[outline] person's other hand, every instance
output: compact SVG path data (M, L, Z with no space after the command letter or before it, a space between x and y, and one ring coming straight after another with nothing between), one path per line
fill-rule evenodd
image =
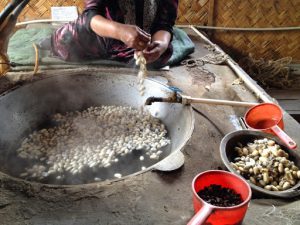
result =
M143 50L143 53L145 58L147 62L147 63L151 63L156 61L156 60L160 58L160 57L166 50L168 46L167 45L167 44L161 41L153 41L152 43L148 45L146 49Z
M133 25L126 25L126 24L121 27L123 28L119 30L120 34L120 40L125 43L128 47L133 48L139 51L144 50L148 45L151 39L151 35L141 29L137 26Z

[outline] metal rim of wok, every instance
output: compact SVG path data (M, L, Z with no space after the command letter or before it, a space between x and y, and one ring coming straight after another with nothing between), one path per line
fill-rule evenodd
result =
M280 139L273 135L259 131L249 130L238 130L227 134L222 140L220 146L220 154L223 162L227 169L231 172L239 176L244 179L239 173L238 174L234 168L230 165L230 161L233 160L234 155L233 152L234 146L236 146L238 142L245 144L250 141L256 138L267 138L273 140L278 144L279 144L281 148L289 154L289 158L300 168L300 158L295 152L295 150L291 150L287 147L284 144ZM281 191L270 191L260 187L248 181L247 181L254 192L258 195L275 197L286 198L291 198L300 195L300 181L295 185L287 190Z
M29 185L39 185L51 187L66 187L66 188L83 186L86 187L90 187L96 185L104 185L116 182L142 174L152 170L166 171L170 171L175 170L179 168L183 165L184 161L184 156L181 151L185 146L190 139L192 135L194 128L194 116L193 111L191 105L182 107L187 107L190 115L189 128L186 132L184 139L180 145L168 155L154 164L148 167L144 170L136 171L138 172L131 173L120 178L115 178L99 181L89 183L71 184L57 184L45 183L39 182L35 180L31 181L14 176L11 175L0 170L0 174L5 178L18 182L22 182ZM95 77L99 78L105 73L101 72L89 72L89 75L85 72L81 72L79 73L73 72L73 74L55 75L44 77L16 87L9 90L5 92L0 95L0 105L2 98L20 89L25 88L33 84L55 77L68 77L72 76L81 75L88 77ZM145 81L149 81L155 83L163 88L170 90L170 94L172 92L169 88L169 86L158 81L152 78L146 78ZM118 75L123 76L130 76L137 80L136 76L129 75L125 74ZM116 76L116 74L112 74L109 76ZM164 104L169 104L168 102Z

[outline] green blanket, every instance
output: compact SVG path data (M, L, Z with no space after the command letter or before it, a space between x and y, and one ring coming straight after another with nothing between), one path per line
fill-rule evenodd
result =
M50 36L53 31L54 30L49 27L40 29L36 28L26 29L21 29L19 30L10 38L8 48L8 53L10 60L10 61L26 65L30 65L34 64L35 60L35 52L32 44L34 43L38 43L46 37ZM46 52L39 51L41 54L40 58L41 62L44 62L44 58L48 56L44 53Z
M172 42L173 48L173 54L168 63L170 65L174 65L178 63L188 56L190 54L194 52L195 46L194 44L188 36L183 30L178 28L174 28L174 33Z
M8 50L8 54L11 62L18 63L24 65L34 65L35 59L35 53L33 48L32 43L38 43L45 38L50 36L54 28L50 26L46 26L42 28L33 28L21 29L16 32L11 38L9 42ZM194 45L188 36L183 30L174 27L174 34L172 42L173 48L173 54L168 63L170 66L174 65L178 63L188 55L194 51ZM86 62L74 63L66 62L54 57L51 57L49 51L39 50L40 65L51 65L74 64L74 65L81 64L85 64L93 65L97 64L119 66L126 66L125 64L116 61L106 60L98 60Z

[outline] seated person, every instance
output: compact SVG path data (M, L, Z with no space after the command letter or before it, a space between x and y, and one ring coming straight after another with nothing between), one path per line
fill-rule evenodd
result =
M173 28L177 15L178 0L85 0L85 9L76 21L66 24L55 31L51 38L51 50L54 55L66 61L81 61L103 59L113 59L128 62L132 59L135 51L142 51L147 63L156 65L156 67L160 67L164 66L172 55L172 48L171 44Z

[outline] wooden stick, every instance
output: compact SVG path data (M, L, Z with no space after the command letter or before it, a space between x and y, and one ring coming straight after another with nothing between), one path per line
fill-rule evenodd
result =
M39 54L38 49L35 43L32 43L33 46L35 51L35 64L33 73L33 77L38 71L39 67Z
M189 97L191 96L186 96L182 95L182 102L183 104L200 103L208 104L221 105L238 106L246 107L250 107L258 105L260 103L249 102L231 101L227 100L215 99L197 98Z

